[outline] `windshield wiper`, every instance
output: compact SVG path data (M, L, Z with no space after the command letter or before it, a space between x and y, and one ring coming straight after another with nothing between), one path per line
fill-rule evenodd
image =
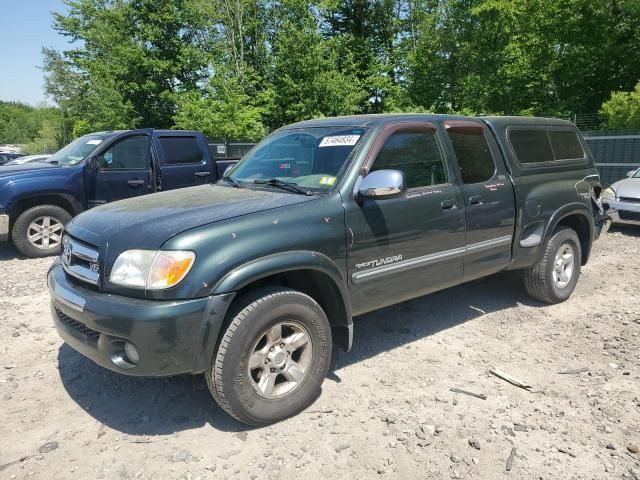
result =
M243 188L240 182L233 178L229 176L224 176L223 175L222 180L230 183L236 188Z
M257 179L252 182L255 184L266 184L296 193L301 194L308 196L312 195L311 192L300 187L296 184L291 182L286 182L274 177L270 179Z

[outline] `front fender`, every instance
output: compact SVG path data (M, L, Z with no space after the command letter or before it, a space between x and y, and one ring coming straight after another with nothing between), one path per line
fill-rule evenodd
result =
M337 301L342 308L340 313L329 319L333 326L337 328L335 333L339 336L335 339L347 352L351 348L353 337L353 324L350 301L345 281L337 265L328 257L320 253L311 251L289 251L268 255L251 261L241 266L235 268L222 277L214 286L211 292L212 295L222 295L237 291L259 280L281 273L305 270L313 270L324 274L331 280L340 297Z
M289 251L273 254L253 260L232 270L225 275L214 285L211 294L215 295L237 291L252 283L275 274L299 270L315 270L323 273L331 278L341 295L343 303L346 305L348 318L351 318L350 305L346 284L338 267L331 259L321 253L309 251Z
M84 188L82 170L68 170L61 168L45 169L49 175L45 176L39 171L32 175L21 174L14 177L6 177L2 179L3 183L0 189L1 194L0 205L4 204L9 211L23 200L43 196L58 196L62 198L73 207L76 213L83 210Z

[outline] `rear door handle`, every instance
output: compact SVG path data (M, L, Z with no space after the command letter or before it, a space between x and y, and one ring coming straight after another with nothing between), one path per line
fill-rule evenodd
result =
M470 196L469 201L470 205L478 205L483 203L483 199L481 195Z
M441 208L444 210L449 210L451 209L455 210L457 207L456 202L454 199L450 199L441 202Z
M144 185L145 181L136 179L137 180L130 180L126 182L130 185L130 186L135 187L139 186Z
M194 173L194 175L198 177L205 177L210 175L212 173L205 171L199 171Z

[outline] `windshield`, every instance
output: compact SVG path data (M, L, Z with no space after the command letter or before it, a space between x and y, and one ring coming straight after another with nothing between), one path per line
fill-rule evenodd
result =
M362 128L328 127L313 127L301 129L295 129L278 132L262 141L235 167L231 170L228 176L235 181L252 183L258 180L266 180L275 179L309 189L328 190L332 188L341 174L348 158L366 131Z
M640 169L639 169L637 170L636 170L634 174L633 173L632 178L640 178Z
M86 135L75 140L60 150L48 159L48 162L56 163L61 166L73 166L81 162L97 148L97 146L107 137L104 135L93 134L91 135Z

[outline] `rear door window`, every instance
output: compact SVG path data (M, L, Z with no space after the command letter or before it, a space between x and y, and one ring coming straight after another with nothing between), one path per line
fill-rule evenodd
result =
M483 132L483 129L461 128L459 129L453 128L447 130L453 146L463 183L468 184L480 183L490 180L493 176L495 172L495 165L491 151Z
M165 163L169 165L192 164L202 163L204 158L196 137L190 136L167 136L158 138L164 154Z

